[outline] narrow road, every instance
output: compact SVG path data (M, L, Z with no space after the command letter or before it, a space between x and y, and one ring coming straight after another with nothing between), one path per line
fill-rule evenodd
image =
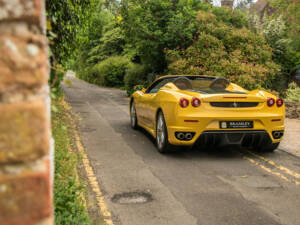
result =
M123 91L117 89L103 88L69 77L73 85L63 85L66 98L75 113L81 116L79 132L84 146L94 171L115 225L250 225L274 225L278 224L295 225L300 224L300 159L279 149L271 154L261 154L235 149L211 150L201 151L194 149L181 149L171 154L163 155L157 152L152 138L143 130L133 131L130 126L128 107L128 99ZM115 197L125 196L129 192L138 193L142 192L152 196L147 203L126 202L117 202Z

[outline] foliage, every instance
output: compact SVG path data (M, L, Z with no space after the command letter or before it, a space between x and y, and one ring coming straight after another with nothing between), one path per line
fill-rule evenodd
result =
M164 49L167 48L172 49L178 47L186 47L190 45L197 31L195 18L201 1L197 0L182 1L164 0L134 1L132 0L122 0L120 10L122 19L120 23L126 37L126 42L135 48L138 56L139 56L142 63L154 72L163 72L167 66Z
M87 60L88 63L92 63L99 62L106 59L111 56L114 56L121 55L124 49L125 43L125 38L123 34L121 28L114 23L109 24L103 28L103 36L98 40L100 40L95 47L92 48L89 53L89 57Z
M103 35L104 27L108 24L111 19L111 15L109 12L101 10L101 5L98 5L93 13L92 12L88 23L89 25L84 29L86 30L79 35L80 43L77 47L78 51L78 54L76 58L76 65L75 69L79 78L86 80L93 83L94 78L91 73L92 67L100 61L99 57L101 56L101 52L99 52L97 48L101 43L100 39L101 39Z
M209 10L201 10L204 11L211 11L215 15L215 19L219 22L225 23L225 25L232 26L237 28L241 28L247 25L247 18L245 14L240 11L236 10L237 11L232 11L230 8L226 7L211 7L211 9Z
M245 27L241 28L237 23L235 28L220 21L217 16L212 12L199 12L197 19L199 23L198 28L201 32L198 38L191 46L186 49L180 50L172 50L167 52L170 64L169 69L169 74L201 74L226 77L248 89L260 88L273 89L273 81L278 77L279 67L272 60L272 51L265 41L263 37L252 32Z
M124 86L124 78L126 71L131 65L130 61L128 58L119 56L113 56L95 65L93 69L93 73L97 80L96 83L100 85L111 87L120 87Z
M90 1L82 0L74 0L70 1L56 0L52 1L48 0L46 1L47 19L48 36L50 40L49 45L50 43L51 52L56 61L61 64L65 60L72 54L72 51L76 45L76 39L77 29L79 24L87 9L91 5Z
M294 13L298 6L294 1L273 0L271 6L277 8L275 17L266 18L262 24L257 20L249 23L247 14L243 11L253 0L241 0L235 5L238 10L234 10L224 7L215 7L211 5L211 1L193 0L154 0L144 1L140 0L102 1L89 0L81 5L80 1L69 1L70 8L68 13L78 12L77 18L78 24L75 29L76 37L72 43L76 60L69 60L75 67L78 77L93 83L104 85L121 87L125 84L128 93L132 92L133 86L138 83L147 83L148 75L172 73L203 74L227 77L247 88L285 89L288 81L287 77L292 73L300 57L297 42L298 16ZM120 57L120 62L117 62L116 57ZM128 70L125 80L123 79L127 70ZM291 20L292 24L286 22Z
M286 94L286 101L295 102L300 102L300 89L295 82L293 82L289 84Z
M67 116L63 108L60 103L60 100L54 100L53 104L52 119L53 135L55 142L55 166L54 189L54 197L55 219L55 224L60 225L58 224L71 225L78 224L87 225L91 224L81 196L83 192L83 186L78 183L75 176L74 169L77 165L77 155L70 150L72 146L68 123L67 120Z
M78 33L84 26L87 17L93 4L93 0L72 0L68 1L60 0L46 0L47 20L47 35L49 40L50 52L50 61L52 69L51 71L50 82L51 87L55 88L59 88L60 82L63 76L60 71L60 68L64 68L68 66L68 61L75 55L78 43L77 37Z
M147 85L147 72L146 68L142 65L138 64L132 64L128 69L124 78L125 88L127 92L128 96L130 96L134 91L134 86L139 85Z
M264 17L262 24L257 18L258 17L251 19L253 20L254 28L256 32L262 34L273 49L273 53L272 57L275 62L281 65L281 72L286 76L290 76L292 72L296 69L296 67L300 61L300 51L293 47L293 41L288 35L288 29L284 20L283 21L283 15L276 18Z
M288 27L289 36L293 39L298 39L299 39L300 35L300 13L299 15L300 9L300 1L298 0L274 0L270 1L271 6L276 9L274 16L275 17L279 16L277 15L282 15ZM298 40L298 45L300 41Z
M270 5L273 9L271 15L266 15L261 19L256 15L249 17L251 26L252 29L256 32L263 35L272 48L273 49L273 53L272 57L275 62L280 65L281 69L281 73L284 79L279 83L281 87L279 89L285 89L289 80L291 80L297 67L300 62L300 16L299 12L300 8L300 0L274 0L270 1Z

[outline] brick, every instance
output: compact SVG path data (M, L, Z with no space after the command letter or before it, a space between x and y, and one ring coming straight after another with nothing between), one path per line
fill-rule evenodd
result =
M37 172L28 171L18 175L9 176L1 175L0 180L0 224L3 225L21 225L19 224L33 225L41 223L43 221L52 221L46 218L51 218L52 212L52 203L51 188L49 176L49 166L45 171ZM45 161L47 165L48 163Z
M40 25L42 20L43 20L43 1L39 0L0 0L0 22L3 21L13 21L15 20L26 21Z
M0 163L15 162L19 162L33 160L45 155L49 152L49 122L47 119L46 106L43 100L39 100L39 101L23 103L5 104L0 104Z
M51 217L47 217L49 218L44 219L36 224L34 225L53 225L54 223L54 219L52 215Z
M47 59L46 43L45 39L43 35L37 35L29 34L25 36L20 36L16 37L13 35L5 34L1 34L0 39L0 95L4 93L11 92L18 90L18 92L39 88L47 84L48 78L48 66Z

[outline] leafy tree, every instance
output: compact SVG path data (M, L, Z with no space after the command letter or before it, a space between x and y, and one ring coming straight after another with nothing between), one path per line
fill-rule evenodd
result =
M115 22L110 23L104 27L102 37L97 39L98 41L96 45L89 52L89 57L87 61L89 63L93 63L91 62L97 63L108 58L108 57L113 56L122 55L125 47L125 35L124 37L123 32L121 29Z
M285 70L289 71L287 72L295 71L295 70L297 66L300 62L300 7L300 0L274 0L270 2L271 6L276 9L274 15L271 17L274 19L280 15L285 23L287 29L286 31L287 35L286 35L290 42L288 46L289 49L288 49L286 57L287 58L293 57L290 61L290 65L288 66L284 66Z
M290 35L299 38L300 36L300 1L298 0L273 0L269 2L271 6L276 9L275 14L276 15L274 16L283 15L283 19L285 20L287 25L289 29Z
M185 47L190 45L196 33L196 20L197 10L202 1L196 0L191 0L187 1L179 0L153 0L145 1L141 0L137 1L129 0L122 0L120 11L122 16L121 25L126 37L126 42L133 46L141 60L142 63L156 72L163 72L167 66L164 49L168 48Z
M256 34L245 27L239 28L239 24L235 27L218 20L218 14L214 14L213 12L199 12L197 19L199 23L198 28L201 32L193 44L186 49L170 50L167 53L169 61L169 74L199 74L225 77L249 89L259 88L274 89L273 81L279 76L279 66L272 61L272 50L261 35Z
M263 20L259 19L257 15L250 16L250 20L251 28L256 32L263 35L273 50L273 54L272 57L275 62L281 66L281 79L277 81L277 89L280 91L287 87L287 83L291 80L294 73L297 67L300 62L300 18L299 14L300 6L300 0L274 0L270 1L270 5L273 9L273 14L269 15L264 15Z
M68 1L60 0L46 0L47 22L47 33L50 47L51 65L52 66L50 82L52 87L58 86L64 74L63 67L66 66L68 61L76 52L77 40L77 35L79 31L85 22L89 15L89 10L93 4L93 0L72 0Z
M90 81L89 77L91 70L95 64L99 62L102 54L100 50L101 40L103 36L104 31L104 27L113 19L112 15L107 11L102 9L100 4L98 4L91 13L88 19L88 23L84 29L82 29L78 37L78 46L75 48L79 51L76 57L76 64L75 69L79 77L86 80Z

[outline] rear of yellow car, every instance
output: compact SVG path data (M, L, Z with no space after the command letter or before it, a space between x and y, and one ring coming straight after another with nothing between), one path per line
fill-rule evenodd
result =
M182 91L177 100L177 104L173 102L172 107L168 106L162 106L165 115L168 132L168 139L170 144L177 145L192 145L196 143L203 145L241 145L247 147L253 147L269 146L269 150L274 150L282 139L284 131L284 125L285 107L282 100L264 91L255 91L244 94L200 94L189 91Z

